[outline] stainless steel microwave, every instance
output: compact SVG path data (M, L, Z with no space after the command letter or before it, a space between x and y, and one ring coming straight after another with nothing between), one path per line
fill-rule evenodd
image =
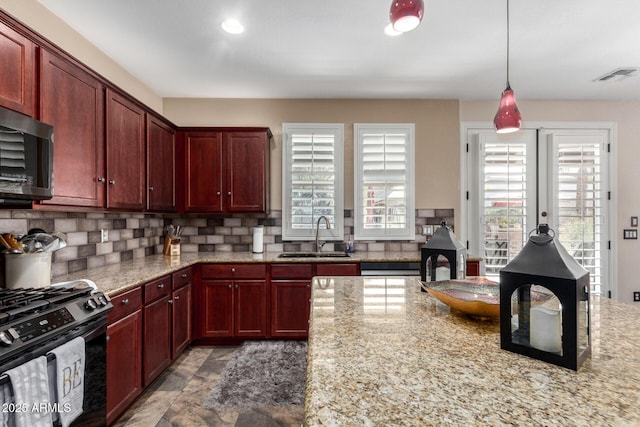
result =
M5 204L17 203L21 201L50 199L53 195L53 126L44 123L24 115L0 107L0 203Z

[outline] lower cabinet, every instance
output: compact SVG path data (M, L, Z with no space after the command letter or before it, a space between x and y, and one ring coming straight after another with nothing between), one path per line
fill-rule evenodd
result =
M145 305L143 311L143 384L146 388L165 369L170 365L172 359L171 354L171 332L172 328L171 309L171 276L167 276L144 285L144 295Z
M192 306L191 293L193 276L191 266L172 274L159 278L134 289L111 297L114 309L108 316L107 336L107 424L112 424L149 385L171 364L192 341Z
M308 332L311 297L311 279L315 276L356 276L360 274L359 263L354 263L273 263L271 267L271 317L270 333L273 338L307 338Z
M143 324L142 305L142 291L140 287L136 289L111 297L114 308L108 317L107 338L107 364L106 368L107 386L107 424L113 423L127 408L143 390L142 379L142 328Z
M233 337L256 338L266 338L268 333L267 326L267 264L205 264L200 266L201 270L201 278L200 287L202 294L200 301L200 338L229 338Z

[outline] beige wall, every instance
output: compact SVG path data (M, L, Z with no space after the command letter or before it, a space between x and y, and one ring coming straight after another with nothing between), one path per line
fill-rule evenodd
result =
M0 8L74 57L95 71L114 84L119 87L156 112L162 113L162 99L142 83L130 74L65 23L58 18L36 0L0 0Z
M581 122L612 122L616 123L617 139L612 148L616 167L613 173L617 182L611 189L613 202L616 212L616 224L614 246L617 264L617 285L617 291L616 298L628 302L632 302L632 291L640 291L640 283L636 269L640 253L640 240L622 240L623 229L630 228L630 216L640 216L640 168L637 163L640 158L640 102L532 101L518 101L525 122L556 121ZM460 111L460 121L491 121L497 107L497 100L484 102L461 102Z
M273 209L281 209L282 122L315 123L343 123L345 130L345 208L353 208L353 123L415 123L416 145L416 208L454 208L458 213L459 203L459 132L458 101L450 100L374 100L322 99L306 100L284 99L165 99L163 108L166 117L179 126L269 126L274 134L271 155L271 205Z

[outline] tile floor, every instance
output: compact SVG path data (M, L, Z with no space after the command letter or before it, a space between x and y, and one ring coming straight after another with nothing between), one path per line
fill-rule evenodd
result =
M222 426L251 427L302 426L304 411L303 406L269 407L253 409L242 409L216 410L203 408L202 403L218 379L227 362L238 347L198 347L188 348L133 404L113 426L120 427L162 427L177 426L181 427Z

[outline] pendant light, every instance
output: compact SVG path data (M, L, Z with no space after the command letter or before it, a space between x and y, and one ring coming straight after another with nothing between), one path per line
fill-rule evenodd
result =
M424 5L423 0L392 0L390 11L390 20L394 30L400 32L407 32L416 28L420 23L422 19L424 10Z
M517 131L520 129L522 119L521 114L516 103L515 95L510 86L509 79L509 0L507 0L507 79L506 88L502 93L498 110L494 118L494 125L497 133L509 133Z

